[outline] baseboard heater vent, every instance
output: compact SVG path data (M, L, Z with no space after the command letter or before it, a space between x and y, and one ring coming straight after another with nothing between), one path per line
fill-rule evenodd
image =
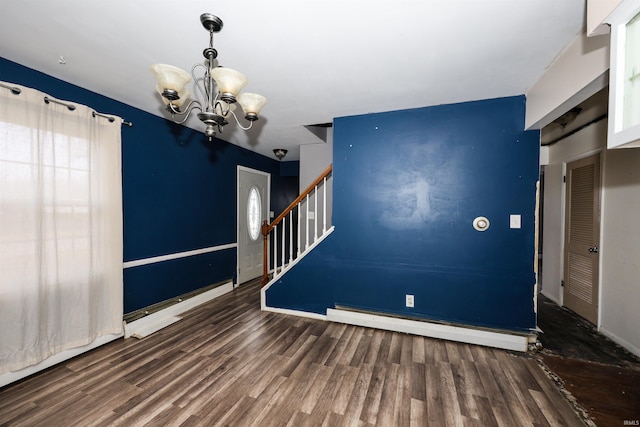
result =
M156 305L125 316L124 325L124 334L125 338L134 337L140 339L171 325L182 319L179 315L189 310L227 293L233 290L233 283L231 280L224 283L211 286L177 298L168 302L160 303ZM127 317L134 320L127 321Z
M221 286L227 285L229 282L233 282L231 278L228 279L224 280L175 297L153 304L137 310L124 314L123 319L126 323L130 323L159 311L166 309L166 308L192 298Z
M327 320L342 323L406 333L434 338L479 345L516 351L527 352L529 340L528 335L521 335L498 331L484 330L470 327L429 322L349 310L339 309L327 309Z
M153 320L155 321L150 321L154 315L143 319L147 320L142 324L136 325L136 327L132 329L130 336L134 338L141 339L177 322L177 321L181 320L181 317L175 316L163 316ZM157 312L156 314L161 314L161 312ZM125 338L127 335L125 332Z

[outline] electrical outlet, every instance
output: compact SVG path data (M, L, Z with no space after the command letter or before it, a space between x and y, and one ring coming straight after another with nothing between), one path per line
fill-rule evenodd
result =
M414 307L414 295L407 294L406 297L406 307Z

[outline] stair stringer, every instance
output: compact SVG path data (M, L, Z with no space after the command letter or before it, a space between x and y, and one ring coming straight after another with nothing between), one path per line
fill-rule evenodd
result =
M327 319L326 315L298 310L285 309L267 306L266 301L266 291L301 260L323 242L334 231L335 227L331 226L323 235L318 237L313 243L294 260L291 263L287 264L279 274L274 276L266 285L261 288L261 307L262 311L267 311L285 314L289 314L323 320Z

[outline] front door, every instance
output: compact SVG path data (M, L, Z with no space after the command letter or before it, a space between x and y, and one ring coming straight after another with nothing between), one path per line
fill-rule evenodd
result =
M598 318L599 245L600 233L600 153L567 164L566 182L565 251L564 286L563 303L568 308L596 325Z
M237 234L238 249L237 274L237 283L240 284L263 275L263 240L261 232L261 225L264 219L268 219L267 215L269 210L270 190L270 174L240 166L238 166L237 185L237 192L238 216L237 221L238 227Z

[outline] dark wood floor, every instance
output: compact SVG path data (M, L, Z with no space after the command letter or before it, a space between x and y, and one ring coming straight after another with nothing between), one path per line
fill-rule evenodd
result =
M537 323L542 332L539 336L539 340L546 351L557 356L623 367L640 367L640 359L598 332L594 325L571 311L558 305L540 293L538 299L538 314Z
M640 424L640 359L624 349L598 332L594 325L572 312L559 306L542 295L538 295L538 324L543 333L538 336L543 348L539 355L542 361L559 379L563 387L598 426L619 426Z
M583 426L583 422L533 357L493 349L259 311L259 287L254 282L191 311L179 322L142 340L130 339L117 341L0 390L0 426L139 426L221 425L242 426L369 425L392 426Z

